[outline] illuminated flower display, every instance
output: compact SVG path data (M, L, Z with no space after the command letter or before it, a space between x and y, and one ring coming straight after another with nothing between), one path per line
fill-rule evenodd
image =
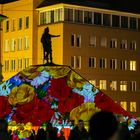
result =
M30 133L26 126L29 124L35 126L39 126L50 120L52 124L57 127L59 124L59 128L70 127L70 119L78 120L81 119L88 121L92 114L101 110L110 111L115 114L119 114L129 118L133 117L127 112L123 109L111 99L94 86L87 81L79 75L69 67L65 66L53 66L40 65L36 66L31 66L25 69L14 76L0 85L0 117L5 118L9 122L9 126L12 127L12 130L17 128L22 132L19 134L19 138L23 138L28 137Z

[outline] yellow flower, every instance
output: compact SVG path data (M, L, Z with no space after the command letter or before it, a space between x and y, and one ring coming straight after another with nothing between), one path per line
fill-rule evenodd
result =
M17 86L12 89L10 95L9 94L9 99L8 99L10 104L13 105L19 104L20 105L27 103L33 100L35 93L34 92L34 88L26 84L23 84L18 87Z
M95 103L87 102L88 103L84 103L77 107L73 109L70 113L70 118L71 120L75 120L76 125L80 119L84 121L84 122L88 122L93 114L95 114L95 113L100 111L100 109L96 107L95 108Z

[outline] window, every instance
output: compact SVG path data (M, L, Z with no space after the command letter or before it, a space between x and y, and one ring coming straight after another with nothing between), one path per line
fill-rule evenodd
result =
M18 38L18 51L22 50L22 38Z
M123 70L127 70L127 60L121 60L120 63L120 69Z
M81 47L81 35L77 35L76 39L76 43L77 47Z
M130 112L137 112L137 106L136 102L130 102Z
M117 81L110 81L110 88L112 91L116 91L117 89Z
M65 9L64 12L65 13L64 18L65 21L73 21L73 9Z
M12 24L11 27L11 31L15 31L15 19L12 19L11 24Z
M101 37L101 47L106 47L107 45L107 38L105 37Z
M96 86L96 80L89 80L89 84L90 83L95 86Z
M117 39L111 39L110 44L110 48L117 48Z
M111 59L110 62L110 69L117 69L117 59Z
M107 84L106 80L100 80L99 83L100 90L106 90L107 88Z
M95 47L96 45L96 37L94 36L90 36L89 39L89 46L91 47Z
M137 27L137 19L132 17L130 17L130 29L136 29Z
M137 64L136 61L130 61L130 71L136 71Z
M10 46L9 40L5 40L4 51L4 52L8 52L9 50L9 44Z
M140 19L138 19L138 30L140 30Z
M11 44L11 51L15 51L16 45L16 40L14 39L12 39Z
M16 60L11 60L11 71L15 71L16 66L15 61Z
M9 20L6 20L5 23L5 32L9 32Z
M5 73L7 71L9 71L9 60L5 60L4 63L4 69Z
M25 68L29 66L29 58L24 58L24 68Z
M78 69L82 68L81 67L81 56L72 56L71 59L71 67L75 69L77 68Z
M75 10L75 22L81 22L82 24L83 20L83 11L79 10Z
M131 81L130 84L130 91L136 91L137 86L136 83L137 85L136 81Z
M106 26L110 26L111 20L111 16L108 14L103 14L103 25Z
M40 15L40 25L45 24L47 22L46 19L46 18L48 16L48 17L49 19L50 15L48 15L46 17L46 13L47 15L47 12L41 12ZM29 28L29 23L28 26ZM29 20L28 18L27 20ZM49 23L50 23L50 22L49 21ZM26 26L25 25L25 27L26 27Z
M74 47L75 45L76 36L77 35L73 34L71 36L71 46Z
M122 40L121 43L120 48L123 49L127 49L127 40Z
M25 27L26 29L29 28L29 16L25 17Z
M122 16L121 19L121 27L124 28L128 28L128 17L124 16Z
M86 11L84 13L84 23L91 24L92 24L92 12Z
M120 91L127 91L127 81L120 81Z
M120 103L121 107L125 110L127 110L127 102L123 101L121 102Z
M96 68L96 59L97 58L91 57L89 59L89 67L92 68Z
M94 24L99 25L101 25L102 22L101 17L101 13L96 13L95 11L94 16Z
M22 59L18 59L18 70L21 70L22 68Z
M112 15L112 26L115 27L120 27L120 17L116 15Z
M29 37L26 36L24 39L24 49L28 49L29 47Z
M21 30L22 28L22 18L19 18L18 21L18 29Z
M52 11L54 10L50 11L51 17L51 23L54 23L54 11Z
M62 21L62 13L63 15L62 9L58 9L54 10L54 22L57 22Z
M100 58L100 68L106 68L106 58Z
M130 50L136 50L137 47L136 42L137 41L131 41L130 46Z

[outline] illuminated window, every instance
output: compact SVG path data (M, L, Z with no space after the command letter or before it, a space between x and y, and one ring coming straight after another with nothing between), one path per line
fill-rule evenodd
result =
M100 65L99 63L100 68L106 68L107 62L106 63L106 58L100 58L100 62L99 60Z
M25 27L26 29L29 28L29 16L25 17Z
M29 66L29 58L24 58L24 68L25 68Z
M52 10L51 13L51 23L54 23L54 10Z
M75 45L76 40L76 36L77 35L73 34L71 36L71 46L74 47Z
M110 62L110 69L117 69L117 59L111 59Z
M89 60L89 67L92 68L96 68L96 58L94 57L90 57Z
M75 69L77 68L78 69L82 68L81 67L81 56L72 56L71 59L71 67Z
M76 45L77 47L81 47L81 35L77 35L76 38Z
M112 15L112 26L115 27L120 27L120 17L116 15Z
M101 17L101 13L96 13L95 11L94 16L94 24L99 25L101 25L102 22Z
M120 81L120 91L127 91L127 81Z
M62 9L58 9L54 10L54 22L57 22L62 21L62 13L63 15Z
M26 36L24 39L24 49L28 49L29 47L29 37Z
M92 12L86 11L84 11L84 23L91 24L92 22Z
M111 15L107 14L103 14L103 25L106 26L110 26L111 20Z
M11 51L15 51L16 45L16 40L14 39L12 39L11 44Z
M22 38L18 38L17 43L18 47L18 51L22 50Z
M117 81L110 81L110 88L112 91L116 91L117 89Z
M121 102L120 103L121 107L125 110L127 110L127 102L123 101Z
M10 43L9 40L5 40L4 51L4 52L8 52L9 50Z
M73 17L74 13L73 15L73 9L66 9L65 7L64 14L64 20L67 21L73 21L74 18Z
M121 43L120 48L123 49L127 49L127 40L122 40Z
M130 61L130 71L136 71L137 64L136 61Z
M121 27L124 28L128 28L128 17L124 16L121 16Z
M99 83L100 90L106 90L107 88L107 84L106 80L100 80Z
M4 63L4 69L5 73L7 71L9 71L9 60L5 60Z
M138 30L140 30L140 17L138 20Z
M79 10L75 10L75 22L81 22L82 24L83 20L83 11Z
M96 37L94 36L90 36L89 39L89 46L91 47L95 47L96 45Z
M117 48L117 39L111 39L110 44L110 48Z
M18 59L18 70L22 70L22 59Z
M137 44L136 46L136 41L132 41L130 44L130 50L136 50Z
M11 60L11 71L15 71L16 67L16 61L15 60Z
M132 29L136 29L137 27L137 19L133 17L130 17L130 28Z
M46 12L41 12L39 16L40 16L40 25L47 23L46 19L47 21L46 17L48 16L49 19L50 15L45 15L48 13ZM50 22L49 21L49 23L50 23Z
M137 89L137 85L136 81L130 81L130 91L136 91Z
M89 81L92 85L96 86L96 80L89 80Z
M19 18L18 21L18 29L21 30L22 28L22 18Z
M15 31L15 19L12 19L11 24L11 31Z
M106 47L107 45L107 38L105 37L101 37L101 47Z
M9 32L9 20L6 20L5 23L5 32Z
M120 69L123 70L127 70L127 60L120 60Z
M136 102L130 102L130 112L137 112L137 106Z

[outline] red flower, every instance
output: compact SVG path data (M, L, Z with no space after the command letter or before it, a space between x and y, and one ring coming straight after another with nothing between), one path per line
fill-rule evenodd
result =
M23 105L18 106L16 111L12 118L14 120L19 123L24 123L31 122L33 125L38 126L42 124L42 123L50 120L54 113L53 110L51 110L50 106L41 100L40 100L35 96L33 100L33 101L30 102Z
M51 82L51 86L48 91L49 91L49 94L54 97L58 99L58 111L61 113L69 112L74 108L80 105L84 102L84 97L76 93L74 93L72 92L72 88L70 88L67 84L66 78L60 78L58 79L52 79Z
M11 112L11 106L8 101L8 97L4 96L0 96L0 118L3 118Z
M95 97L95 105L102 110L112 112L116 114L120 114L126 116L132 117L128 112L123 109L120 105L116 103L110 98L106 95L103 93L102 92L98 93Z

